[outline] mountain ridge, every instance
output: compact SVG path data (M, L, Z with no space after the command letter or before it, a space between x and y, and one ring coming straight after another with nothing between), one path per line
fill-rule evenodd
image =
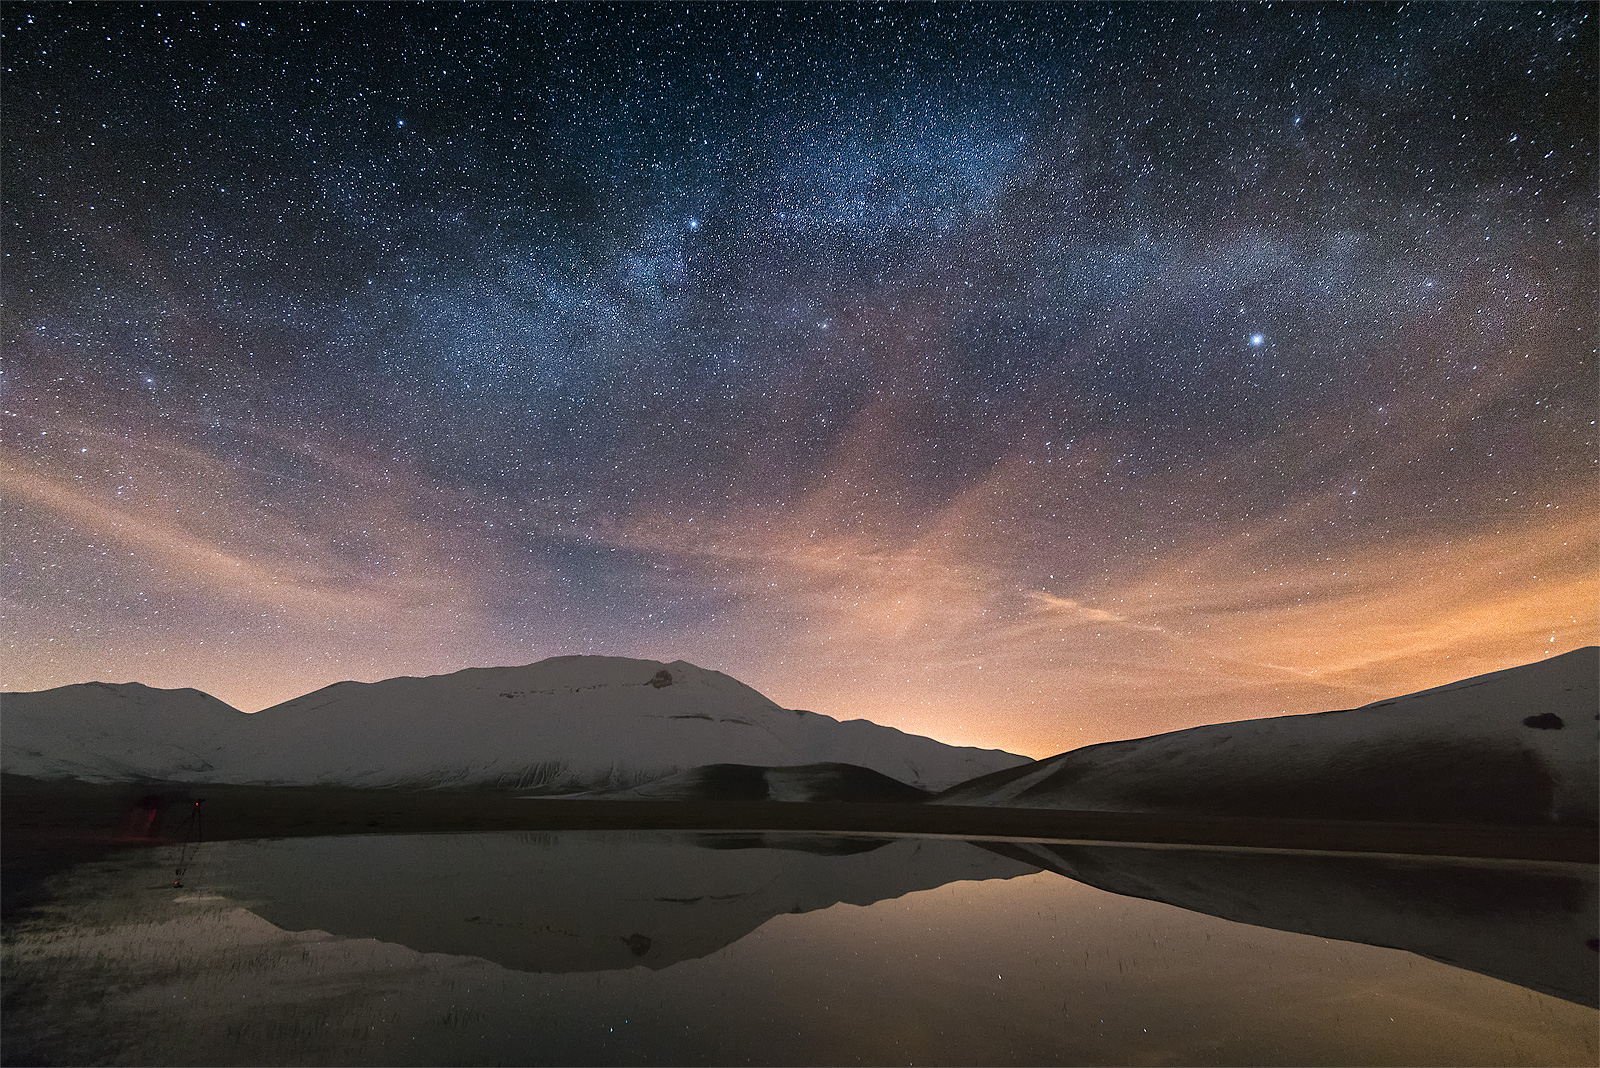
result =
M7 730L0 737L4 769L13 774L106 781L152 779L293 785L466 786L571 794L623 790L707 764L798 766L840 763L861 766L922 790L941 789L987 771L1028 761L1021 755L947 744L861 719L839 720L821 713L783 708L732 676L688 663L613 657L565 656L513 667L474 667L439 675L333 683L252 714L191 688L162 690L139 683L85 683L38 692L1 694Z
M1566 823L1585 826L1597 823L1597 678L1600 674L1600 647L1588 646L1542 660L1343 710L1204 725L1152 736L1097 744L975 778L930 798L931 804L1243 816L1267 813L1300 819L1384 819L1424 822Z

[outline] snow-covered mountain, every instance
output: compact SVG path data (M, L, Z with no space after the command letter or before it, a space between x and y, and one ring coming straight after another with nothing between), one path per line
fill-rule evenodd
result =
M0 694L0 770L41 779L72 778L100 782L152 779L206 781L230 761L236 733L247 716L227 704L196 689L157 689L137 683L112 684L92 682L36 692Z
M1596 823L1600 757L1597 706L1600 648L1587 647L1534 663L1349 710L1209 725L1150 737L1091 746L975 779L933 798L930 803L1122 811L1166 811L1225 815L1468 823Z
M612 657L568 656L521 667L469 669L442 676L339 683L250 715L198 692L95 683L0 696L0 765L8 774L110 782L137 779L232 783L487 787L554 793L618 791L708 764L786 766L837 763L858 765L921 789L938 790L978 775L1028 762L1014 753L951 746L862 720L842 722L813 712L786 710L731 677L693 665Z

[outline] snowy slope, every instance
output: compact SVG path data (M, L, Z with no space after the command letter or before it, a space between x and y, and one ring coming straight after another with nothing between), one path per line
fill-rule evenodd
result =
M741 682L687 663L573 655L522 667L470 669L443 676L336 684L252 715L193 717L174 704L136 718L97 699L102 690L153 695L140 707L161 705L160 694L184 694L210 701L194 691L152 691L136 686L82 686L0 699L7 773L106 780L164 777L187 781L378 786L487 786L553 793L624 789L701 765L724 763L771 766L843 763L859 765L922 789L941 789L977 775L1027 762L1015 754L951 746L864 721L841 722L819 714L783 709ZM125 736L142 734L145 741L130 747ZM13 748L15 723L26 741Z
M147 779L206 780L228 763L238 733L246 725L247 715L215 698L195 689L156 689L136 683L112 684L92 682L32 693L0 694L0 765L5 772L39 778L73 778L101 782Z
M1597 787L1597 677L1600 673L1600 648L1587 647L1545 660L1350 710L1211 725L1145 738L1088 747L967 782L932 799L932 803L1127 811L1156 811L1336 819L1390 819L1428 822L1595 823Z
M733 678L680 661L669 663L613 657L559 657L525 667L471 669L444 676L393 679L373 684L342 683L260 712L254 761L233 766L241 781L496 786L559 792L600 788L625 788L699 765L729 763L772 766L840 762L859 765L926 789L941 789L977 774L1026 762L1013 754L951 746L863 721L840 722L816 713L786 710Z

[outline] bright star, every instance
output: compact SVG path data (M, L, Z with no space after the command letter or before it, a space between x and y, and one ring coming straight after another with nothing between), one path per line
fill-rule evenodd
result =
M699 226L698 220L694 218L690 218L688 221L688 226L690 230L698 230Z
M1249 343L1253 346L1261 346L1264 342L1264 335L1258 333L1250 336Z

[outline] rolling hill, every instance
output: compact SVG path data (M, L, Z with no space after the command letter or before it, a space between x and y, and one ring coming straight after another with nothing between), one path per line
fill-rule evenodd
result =
M1600 648L1586 647L1544 660L1348 710L1208 725L1144 738L1094 745L980 777L929 799L933 804L1321 819L1458 823L1595 825L1597 789L1597 678L1600 674Z

